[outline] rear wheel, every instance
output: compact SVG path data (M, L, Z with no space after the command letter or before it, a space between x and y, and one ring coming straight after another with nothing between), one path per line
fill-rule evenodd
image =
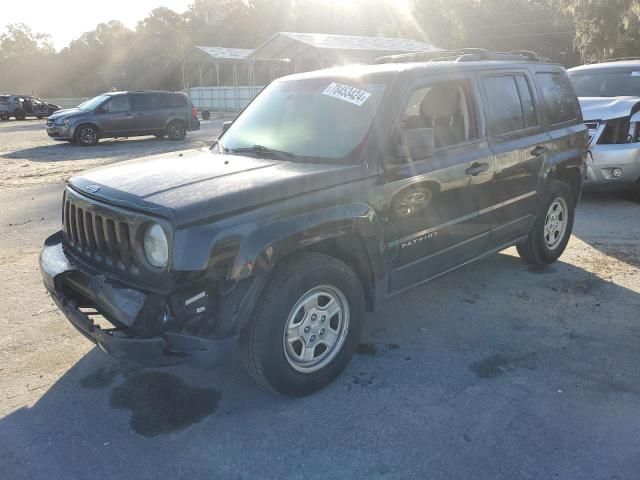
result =
M553 263L562 255L569 241L573 226L575 206L573 192L565 182L550 180L544 202L543 202L536 221L525 242L517 246L518 253L527 263L540 265Z
M169 139L177 141L182 140L186 137L186 128L185 123L179 120L175 120L170 123L167 129L167 134Z
M99 134L98 129L94 125L88 124L84 124L79 126L76 130L75 135L75 140L77 144L84 146L92 146L97 144L99 140Z
M16 111L14 117L15 115L16 120L25 120L26 116L25 112L20 110L18 111Z
M293 396L307 395L327 385L339 375L351 359L359 339L364 311L364 303L361 285L357 276L346 264L332 257L316 253L306 253L293 256L276 270L267 286L254 318L243 330L241 338L241 358L245 367L257 382L282 394Z

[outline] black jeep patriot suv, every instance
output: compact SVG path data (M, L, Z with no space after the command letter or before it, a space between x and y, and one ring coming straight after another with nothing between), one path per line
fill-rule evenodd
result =
M294 75L272 82L226 129L210 150L127 162L71 177L62 198L62 230L46 240L40 259L44 282L60 309L81 333L113 356L145 365L191 364L216 365L238 344L245 367L258 382L286 395L305 395L326 385L344 369L356 348L366 312L397 294L490 253L515 245L525 261L538 265L556 261L567 245L583 183L587 140L578 102L562 67L521 55L463 55L458 60L360 66Z

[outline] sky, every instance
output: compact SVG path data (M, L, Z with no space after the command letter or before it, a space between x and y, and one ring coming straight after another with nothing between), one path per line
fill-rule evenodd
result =
M6 24L13 23L26 23L34 33L47 33L51 35L54 46L57 51L68 45L70 41L78 37L83 33L94 29L97 24L107 22L111 20L119 20L128 27L132 28L152 10L160 6L166 6L180 13L185 11L192 0L58 0L0 0L0 33L4 32Z

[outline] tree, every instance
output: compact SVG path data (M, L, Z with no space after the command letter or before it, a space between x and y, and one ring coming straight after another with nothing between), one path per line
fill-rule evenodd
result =
M636 56L640 54L640 3L636 0L552 0L552 4L560 11L575 22L575 44L585 61L598 61L613 57Z

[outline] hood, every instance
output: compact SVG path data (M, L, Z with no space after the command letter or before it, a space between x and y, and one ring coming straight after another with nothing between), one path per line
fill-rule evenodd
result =
M86 195L124 208L142 211L170 219L176 225L182 225L287 198L312 191L324 189L363 177L367 172L365 165L345 165L298 163L261 158L216 154L206 149L189 151L179 154L175 153L120 163L86 172L69 180L69 184L76 190Z
M637 110L640 103L640 97L580 97L579 100L585 121L602 120L609 120L619 118L628 117Z
M58 110L48 117L50 119L56 120L60 118L67 118L72 116L76 114L85 113L87 113L87 111L79 109L80 108L69 108L71 109Z

